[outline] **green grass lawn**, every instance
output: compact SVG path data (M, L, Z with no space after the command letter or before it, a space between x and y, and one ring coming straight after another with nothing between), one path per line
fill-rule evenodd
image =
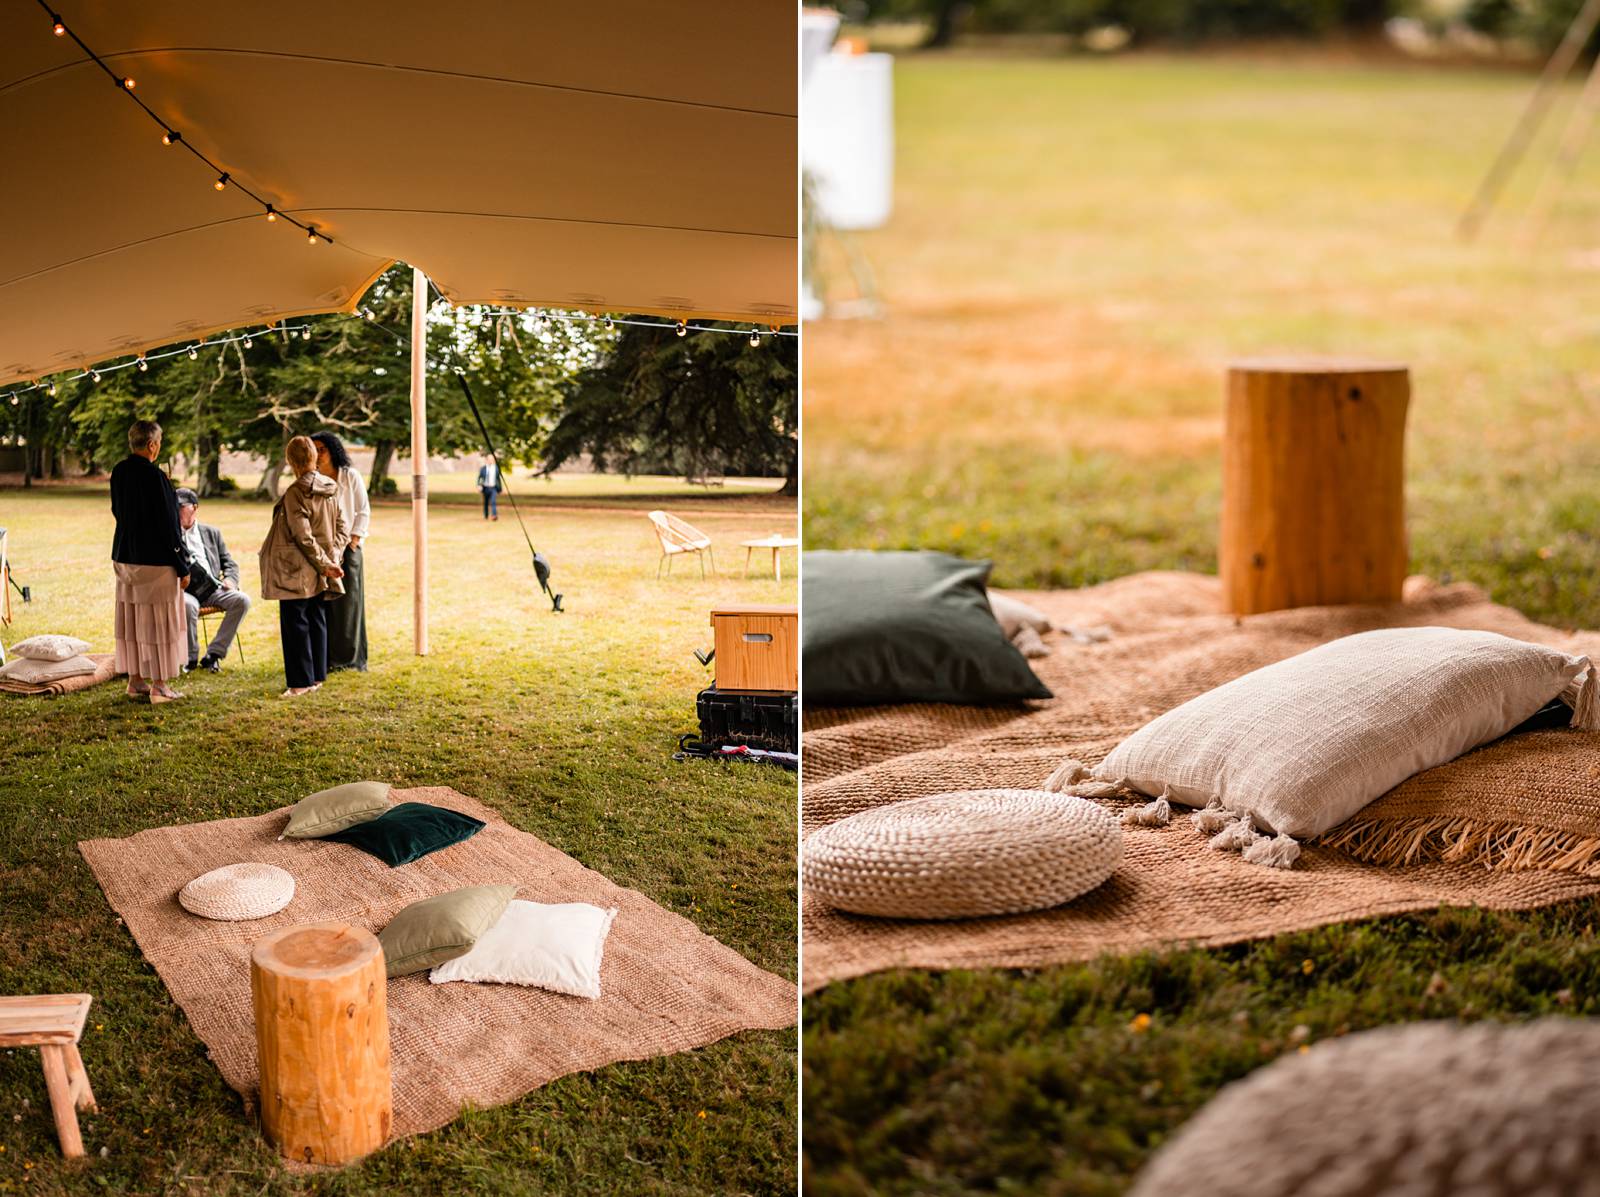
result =
M953 53L897 61L897 195L892 225L858 239L883 284L885 320L807 325L804 519L808 547L928 547L993 558L999 586L1079 586L1149 567L1215 571L1223 367L1231 356L1297 350L1397 357L1412 364L1414 392L1408 435L1408 504L1414 570L1478 582L1496 597L1556 626L1600 626L1600 213L1600 166L1591 159L1536 245L1522 237L1531 177L1523 175L1481 244L1458 244L1452 226L1532 86L1520 73L1251 58L1003 59ZM1120 1193L1150 1151L1222 1085L1301 1042L1391 1021L1442 1016L1509 1018L1600 1010L1593 903L1522 916L1458 912L1327 929L1229 949L1040 970L889 974L834 985L805 1002L803 1140L808 1191L819 1193Z
M125 701L117 684L53 701L7 698L0 715L0 993L86 991L97 999L82 1050L101 1108L83 1119L88 1162L64 1165L55 1143L36 1052L0 1053L0 1192L275 1193L790 1192L795 1179L795 1034L744 1033L699 1051L564 1078L504 1107L466 1113L444 1130L398 1143L345 1173L314 1177L285 1172L110 908L74 846L79 838L128 835L145 827L265 812L331 783L360 778L454 786L623 885L637 888L767 969L794 976L794 778L776 769L672 761L676 733L695 730L694 693L709 682L691 650L710 646L707 610L718 601L793 602L793 582L739 577L738 540L794 529L793 502L770 498L694 516L716 542L725 576L702 581L692 565L657 583L657 549L641 509L533 511L530 528L567 598L568 613L555 617L538 591L514 520L485 524L470 505L439 503L431 513L431 655L411 655L410 507L379 505L366 557L372 668L366 675L336 674L319 694L286 703L275 603L258 602L242 629L246 664L231 655L222 674L183 678L186 701L157 709ZM0 526L9 527L15 571L35 592L4 639L57 630L111 649L110 513L103 487L0 491ZM206 501L201 518L219 525L243 567L246 590L259 593L255 553L270 520L266 503Z

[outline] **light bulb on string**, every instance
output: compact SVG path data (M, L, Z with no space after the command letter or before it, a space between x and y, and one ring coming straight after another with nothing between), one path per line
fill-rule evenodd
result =
M162 144L166 146L170 146L179 142L183 139L180 132L169 128L164 130L162 140Z
M101 382L101 374L95 369L91 374L92 381L97 382Z
M752 347L758 347L761 343L761 336L759 328L752 328L750 333L749 342Z
M269 204L266 207L265 218L268 223L276 222L277 218L277 214L273 206Z
M213 185L215 190L219 192L225 190L230 177L229 173L223 172L216 180Z
M687 336L687 326L685 321L679 320L676 325L675 331L677 336L681 338Z
M308 244L315 246L318 240L318 234L315 225L308 225Z
M16 406L20 404L20 398L16 393L12 393L10 397L10 401L13 406Z
M135 80L130 77L125 77L121 79L121 86L128 91L133 91L136 85Z
M140 372L148 372L148 364L146 358L142 355L138 357L137 366Z
M192 345L187 351L187 355L190 360L197 360L198 356L197 347Z
M57 384L53 381L47 386L47 393L54 397L57 393Z
M58 37L65 36L67 31L65 26L59 15L51 13L53 21L53 34Z
M250 349L253 344L253 339L247 335L243 340L243 347L246 349Z
M603 326L606 332L614 331L615 326L612 318L608 316L603 319Z

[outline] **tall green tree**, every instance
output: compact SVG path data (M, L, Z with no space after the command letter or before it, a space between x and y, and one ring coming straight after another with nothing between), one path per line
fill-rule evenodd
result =
M674 473L696 481L731 474L785 477L784 493L796 494L798 483L798 402L797 338L763 335L758 345L751 345L747 332L694 331L680 338L672 328L625 325L592 366L575 371L564 386L559 418L545 444L544 468L547 472L582 454L589 454L597 469L626 473Z

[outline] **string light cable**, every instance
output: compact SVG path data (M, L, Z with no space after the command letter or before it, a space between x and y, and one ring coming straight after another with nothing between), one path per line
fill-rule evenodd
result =
M89 378L98 383L104 375L132 368L142 372L148 370L148 363L184 355L195 361L201 349L242 343L249 349L255 337L276 333L284 333L292 338L297 333L308 340L313 327L307 324L290 324L286 322L263 330L229 335L153 353L142 353L126 361L87 368L75 374L53 377L46 381L37 381L26 387L14 388L0 394L0 399L14 406L20 404L20 397L32 392L45 391L52 395L57 393L58 384Z
M67 37L102 71L122 95L135 104L161 131L162 144L184 149L207 168L213 180L212 187L219 192L233 189L243 194L260 207L267 222L275 223L281 220L307 234L307 242L313 246L321 242L333 245L333 238L310 223L299 220L267 200L197 148L183 136L182 131L162 117L136 93L136 80L116 71L78 35L51 6L50 0L35 0L52 23L52 33L57 37Z

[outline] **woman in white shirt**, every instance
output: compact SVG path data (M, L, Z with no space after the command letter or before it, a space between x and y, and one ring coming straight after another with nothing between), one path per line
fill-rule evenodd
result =
M363 477L353 467L348 453L339 438L331 432L317 432L311 438L317 446L317 471L336 482L337 490L336 500L349 532L349 541L343 548L342 560L344 595L330 597L327 612L328 672L346 669L367 670L367 639L365 619L362 550L370 525L370 506Z

